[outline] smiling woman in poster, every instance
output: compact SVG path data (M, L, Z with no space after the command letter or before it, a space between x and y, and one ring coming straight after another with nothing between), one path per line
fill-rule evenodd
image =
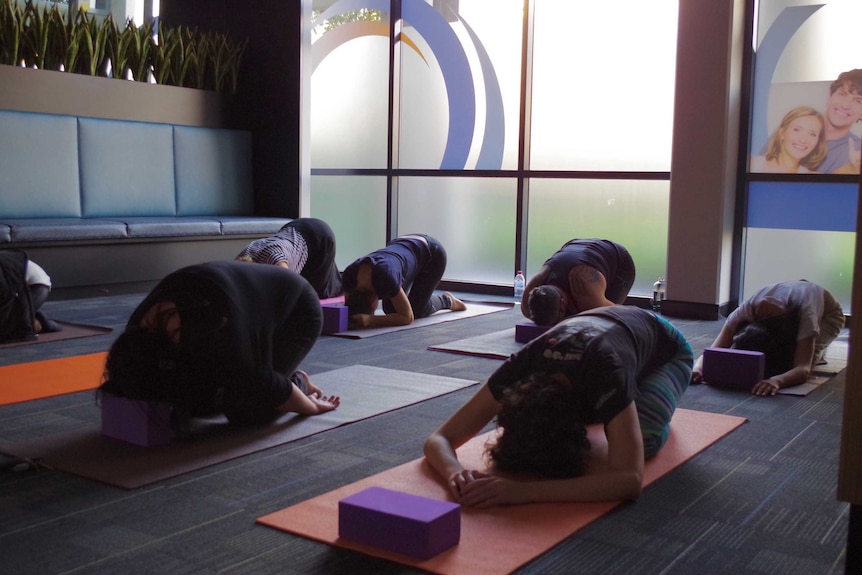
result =
M786 114L778 127L770 137L765 154L751 157L749 168L751 172L768 173L812 173L827 155L823 116L816 110L808 106L800 106L793 109Z

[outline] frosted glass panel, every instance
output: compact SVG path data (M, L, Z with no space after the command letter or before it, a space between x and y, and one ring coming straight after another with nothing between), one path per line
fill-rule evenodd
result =
M311 77L310 119L312 168L382 168L386 166L388 121L389 28L385 14L371 10L339 14L338 6L345 4L326 1L314 1L315 16L323 6L333 5L315 20L312 41L313 70Z
M399 164L401 168L452 169L514 169L517 159L517 134L520 93L521 41L523 14L523 0L497 0L491 9L487 0L459 0L457 14L445 3L440 3L439 11L428 3L407 1L403 6L405 25L401 46L402 57L400 153Z
M858 47L858 23L862 17L862 4L857 0L827 0L803 3L798 0L759 0L751 117L750 172L797 172L796 164L821 173L859 172L851 151L858 151L862 129L862 68ZM806 176L798 181L750 182L748 192L748 208L742 298L748 297L763 285L786 280L809 279L829 289L849 313L855 245L857 186L820 180L818 176ZM800 114L803 106L819 119L829 152L819 164L806 155L794 164L787 144L796 142L790 131L790 119ZM784 159L783 169L776 169L777 161ZM771 156L777 158L770 165L764 160Z
M398 233L426 233L441 241L447 252L448 262L444 279L493 284L511 284L514 270L516 183L514 179L494 178L400 178Z
M534 180L530 184L530 215L528 227L528 275L534 275L546 259L570 239L594 237L612 240L624 246L631 254L636 266L636 279L630 295L651 295L653 282L666 275L668 227L669 181Z
M670 171L678 8L678 1L617 0L612 2L573 2L569 0L536 0L535 41L533 69L532 134L530 168L536 169L627 171Z
M749 228L747 232L745 273L744 299L750 296L762 286L777 282L804 279L820 284L831 292L841 304L845 313L850 313L853 267L855 252L855 233L793 230L758 228Z
M311 216L324 220L331 226L336 236L337 264L339 269L343 269L354 260L385 245L386 237L386 179L382 177L336 176L312 176L311 181Z

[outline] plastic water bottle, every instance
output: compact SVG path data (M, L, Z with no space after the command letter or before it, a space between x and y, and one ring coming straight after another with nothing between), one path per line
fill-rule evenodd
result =
M662 303L666 298L666 280L660 277L653 285L652 309L659 314L661 311Z
M524 293L526 282L525 276L520 269L516 274L514 280L514 299L515 303L521 303Z

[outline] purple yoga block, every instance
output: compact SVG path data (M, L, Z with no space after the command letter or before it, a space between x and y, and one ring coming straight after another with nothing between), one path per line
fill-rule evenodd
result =
M428 559L457 544L460 538L461 517L459 504L410 494L378 487L371 487L339 501L339 537L424 560Z
M703 359L703 379L705 383L718 387L728 387L746 389L751 389L755 384L764 379L765 367L765 357L762 352L734 349L708 347L704 350Z
M129 399L103 393L101 397L102 421L102 435L130 443L146 447L162 445L170 443L172 436L170 424L171 406L164 403Z
M543 334L554 326L540 326L531 321L516 323L515 336L516 342L525 343L530 341Z
M348 331L348 310L347 306L341 305L336 305L327 304L322 305L323 317L323 333L334 333Z

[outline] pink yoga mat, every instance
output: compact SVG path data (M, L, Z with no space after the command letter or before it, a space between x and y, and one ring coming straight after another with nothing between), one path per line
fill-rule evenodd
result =
M618 506L622 502L582 503L546 503L501 507L488 510L462 509L461 539L459 544L431 559L422 561L338 538L338 501L373 485L443 500L449 499L445 487L423 458L405 464L258 519L261 524L336 546L351 549L436 573L451 575L495 575L511 572L549 549L584 526ZM673 417L670 436L664 448L645 465L644 486L649 485L745 422L745 418L679 409ZM482 454L490 433L474 438L459 449L459 457L468 467L484 468ZM594 450L599 456L606 451L607 444L600 429L595 426L589 430Z

